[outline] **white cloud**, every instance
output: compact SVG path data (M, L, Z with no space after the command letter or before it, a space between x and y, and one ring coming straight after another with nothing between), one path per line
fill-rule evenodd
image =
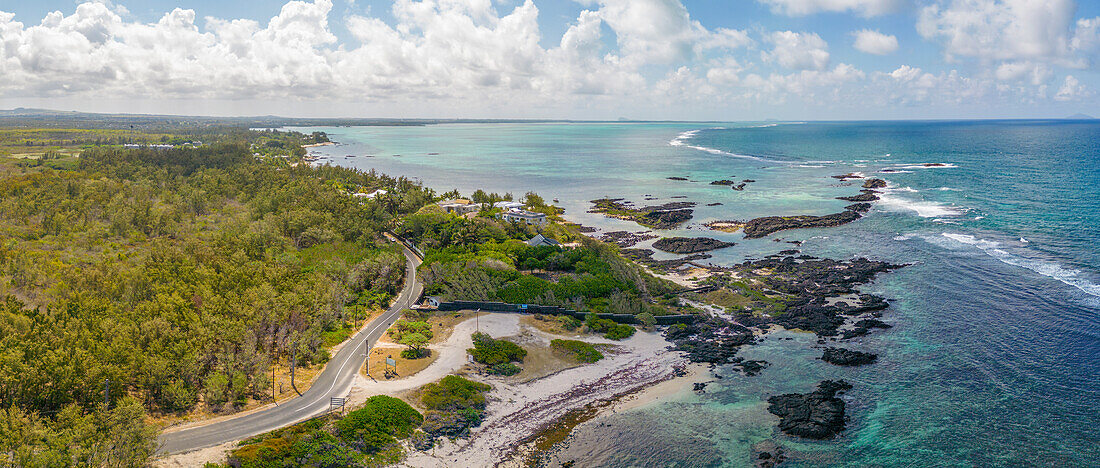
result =
M997 79L1003 81L1016 81L1025 80L1036 86L1044 84L1052 77L1053 73L1049 67L1040 63L1023 61L1019 62L1006 62L998 66L994 74Z
M597 15L615 32L622 58L632 65L654 64L667 64L687 60L693 56L696 41L705 35L705 29L696 21L691 20L687 10L678 0L595 0L598 6Z
M772 50L763 52L762 59L769 62L774 62L788 69L801 70L821 70L827 67L829 62L829 54L826 49L827 45L823 39L815 33L784 31L777 31L767 35L766 40L773 45Z
M924 38L941 41L947 60L955 60L962 57L976 58L985 62L1009 60L1038 60L1055 62L1069 66L1076 66L1070 47L1071 30L1076 3L1072 0L953 0L946 4L942 2L927 6L921 10L916 28Z
M858 50L865 53L877 55L885 55L890 54L898 50L898 42L896 37L892 35L887 35L875 30L863 29L852 33L855 37L853 47Z
M896 11L902 5L902 0L758 0L759 2L770 5L771 9L775 12L792 16L800 16L823 12L841 12L852 11L864 16L876 16Z
M1062 85L1053 99L1060 101L1073 101L1078 100L1089 95L1089 91L1072 75L1067 75Z
M1071 48L1076 51L1088 54L1100 53L1100 17L1088 19L1082 18L1077 21L1075 33L1071 43Z

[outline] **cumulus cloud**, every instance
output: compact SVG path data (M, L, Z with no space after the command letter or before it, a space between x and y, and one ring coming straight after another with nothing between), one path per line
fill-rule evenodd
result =
M152 22L135 21L122 7L103 2L79 3L71 13L53 12L25 24L10 13L0 12L0 99L70 99L71 103L93 98L197 101L290 102L340 101L401 107L490 110L541 109L587 109L601 106L612 113L627 102L669 109L734 108L731 104L782 102L851 102L878 99L888 102L963 102L1009 92L1040 96L1049 85L1054 99L1070 100L1093 96L1078 80L1050 83L1059 64L1084 60L1100 49L1100 18L1061 22L1052 47L1027 46L1036 41L1014 38L977 24L989 18L980 15L970 23L946 14L956 3L939 3L924 12L925 32L963 59L991 55L990 68L973 79L954 71L936 74L906 66L889 73L866 73L849 64L832 64L827 42L814 32L751 30L701 26L679 0L582 0L583 9L559 37L547 38L540 29L538 0L504 2L489 0L394 0L389 20L371 14L334 15L332 0L292 0L268 21L204 17L192 9L176 8ZM841 11L875 14L890 2L776 2L788 12ZM883 55L897 50L897 38L875 31L854 31L856 49ZM979 38L969 49L954 45L956 35ZM1000 26L1032 17L1019 13ZM333 31L339 27L349 33L342 41ZM978 6L987 0L966 0ZM1017 52L993 52L1006 47Z
M902 0L757 0L761 3L769 5L774 12L794 16L800 16L823 12L842 12L851 11L866 16L876 16L896 11L901 6Z
M949 3L941 2L924 7L920 13L916 29L923 37L941 42L947 59L974 58L987 62L1009 60L1038 60L1056 62L1069 66L1079 66L1071 52L1073 17L1077 4L1072 0L953 0Z
M875 30L865 29L851 33L856 37L852 47L858 50L865 53L877 55L886 55L895 52L898 48L898 42L896 37L892 35L887 35Z
M1053 99L1060 101L1073 101L1084 97L1090 94L1086 88L1072 75L1067 75L1062 85Z
M773 49L762 53L762 60L777 63L785 68L797 70L821 70L827 67L829 62L829 54L826 49L828 44L816 33L784 31L777 31L767 35L766 40L773 45Z

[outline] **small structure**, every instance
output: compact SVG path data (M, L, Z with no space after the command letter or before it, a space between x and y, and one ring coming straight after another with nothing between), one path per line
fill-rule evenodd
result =
M493 208L499 208L505 210L505 211L515 209L523 209L525 206L525 204L521 202L511 201L500 201L493 204Z
M547 217L545 214L532 212L520 209L512 209L496 215L499 219L510 222L521 223L529 225L544 226L547 222Z
M532 247L548 246L557 247L561 245L558 241L548 238L544 236L541 233L526 241L526 244Z
M381 195L384 195L388 193L388 191L383 189L379 189L370 193L366 193L358 192L353 194L354 197L360 198L373 199Z
M445 210L445 212L461 216L468 213L473 213L480 210L480 205L474 204L470 201L466 199L456 199L452 200L445 200L436 204Z
M426 299L426 304L431 307L438 308L443 299L439 296L428 296Z

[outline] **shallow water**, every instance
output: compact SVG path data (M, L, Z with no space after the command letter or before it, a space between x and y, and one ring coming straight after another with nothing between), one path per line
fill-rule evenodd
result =
M615 452L593 461L609 465L740 465L748 463L751 444L771 437L800 453L793 465L852 464L856 465L1089 466L1100 456L1100 251L1100 124L1050 121L1014 122L865 122L788 124L493 124L398 127L319 128L343 145L313 149L333 163L417 178L440 191L483 189L520 195L528 191L559 200L570 219L608 230L642 230L634 224L586 213L589 200L605 196L623 197L640 204L666 202L678 195L699 203L692 224L664 235L705 235L739 243L707 260L724 265L790 248L771 239L802 240L805 253L842 258L858 255L914 264L881 277L865 289L895 300L883 319L895 327L855 341L851 347L879 352L879 363L855 369L832 367L818 360L813 336L784 332L742 352L747 358L764 359L773 365L754 378L731 375L706 393L616 416L614 426L623 439ZM850 425L838 439L822 442L795 441L777 433L762 401L776 393L809 391L824 378L845 378L856 386L848 394ZM756 241L701 228L705 221L783 214L827 214L849 204L832 197L855 194L861 181L841 182L828 176L850 172L882 177L891 185L866 218L838 228L786 231ZM720 179L755 179L741 192L708 183ZM692 182L666 180L671 176L688 177Z

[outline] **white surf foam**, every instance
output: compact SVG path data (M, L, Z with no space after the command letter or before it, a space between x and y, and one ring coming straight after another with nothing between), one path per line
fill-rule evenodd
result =
M739 154L702 146L688 144L689 140L695 137L701 130L700 129L682 132L673 139L669 141L669 146L684 147L706 152L713 154L765 162L771 162L782 163L785 161L772 160L754 156ZM717 127L713 129L724 129L724 127Z
M910 211L916 213L918 217L927 218L939 218L960 216L965 210L935 202L910 200L885 192L880 194L880 198L878 202L878 206L889 211L902 212Z
M1082 277L1080 270L1068 269L1054 262L1020 257L1004 250L998 242L981 239L971 235L944 232L941 236L962 244L976 247L997 260L1007 264L1024 268L1044 276L1049 277L1076 288L1090 295L1100 297L1100 286Z
M957 168L958 166L952 163L933 163L937 165L918 164L912 165L903 165L894 167L897 169L938 169Z

